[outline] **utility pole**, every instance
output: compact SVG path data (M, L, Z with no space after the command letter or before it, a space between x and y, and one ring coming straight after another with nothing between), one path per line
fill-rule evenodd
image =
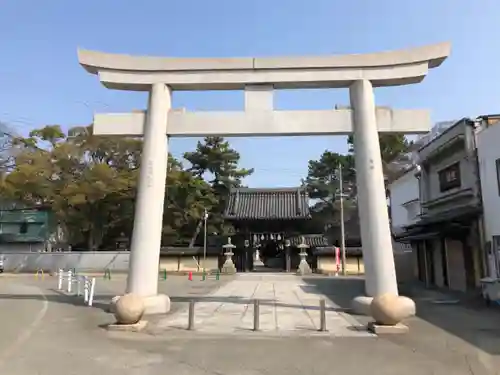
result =
M207 243L207 225L208 213L206 209L204 211L204 241L203 260L203 272L205 276L206 267L206 263Z
M342 275L346 277L346 260L345 237L344 217L343 196L343 185L342 166L343 165L339 164L339 170L340 204L340 219L341 241L341 253Z

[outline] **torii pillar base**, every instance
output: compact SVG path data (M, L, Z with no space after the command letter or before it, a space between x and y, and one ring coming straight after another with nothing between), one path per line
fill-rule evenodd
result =
M171 303L170 299L167 295L163 294L158 294L153 296L143 297L143 302L145 306L145 310L144 315L165 314L169 312L171 307ZM113 313L115 312L115 306L119 299L120 299L121 295L112 298L110 302L109 308L108 312Z
M164 314L168 313L171 307L171 303L170 299L167 295L163 294L152 295L154 296L144 297L143 299L145 307L145 315Z

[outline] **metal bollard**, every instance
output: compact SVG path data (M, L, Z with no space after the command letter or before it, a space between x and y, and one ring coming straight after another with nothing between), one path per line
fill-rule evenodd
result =
M326 326L326 303L324 299L321 299L320 302L320 326L319 331L323 332L327 331Z
M193 300L192 299L189 303L188 323L188 330L193 330L194 328L194 319L195 305L195 301Z
M255 299L254 302L254 322L253 320L254 325L253 330L255 331L259 331L260 327L260 301L257 299Z

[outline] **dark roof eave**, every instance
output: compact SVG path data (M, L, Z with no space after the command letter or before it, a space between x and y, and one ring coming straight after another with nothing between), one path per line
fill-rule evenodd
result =
M418 222L404 227L405 230L412 230L414 229L450 221L463 219L472 218L478 215L482 212L482 207L476 206L471 207L462 207L457 209L453 209L427 217L422 217Z
M242 217L234 215L224 215L223 218L227 220L244 221L260 220L267 221L277 220L281 221L298 220L311 220L312 218L310 215L308 216L282 217Z

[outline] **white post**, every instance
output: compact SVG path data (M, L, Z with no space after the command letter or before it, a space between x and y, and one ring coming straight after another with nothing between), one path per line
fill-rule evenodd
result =
M84 300L86 303L89 299L89 284L88 277L86 276L84 276Z
M67 287L67 292L70 293L71 293L72 287L72 272L70 269L67 273L68 280Z
M158 83L152 85L149 97L149 104L144 133L139 182L136 201L129 270L126 291L145 297L146 313L167 313L170 307L170 302L167 296L158 296L158 270L161 241L163 212L167 169L168 143L166 138L168 112L171 107L171 94L169 89L165 84Z
M92 306L94 297L95 289L96 278L92 278L90 284L90 293L88 301L88 306Z
M77 296L80 296L81 294L81 278L82 278L79 274L77 277L76 275L77 287Z
M63 275L64 271L61 269L59 269L58 274L58 290L62 290L63 279Z
M362 243L363 256L365 265L365 286L367 295L371 297L385 293L398 294L392 245L385 191L384 177L383 173L375 111L375 103L373 89L371 82L367 80L357 80L350 87L350 99L352 108L355 158Z

